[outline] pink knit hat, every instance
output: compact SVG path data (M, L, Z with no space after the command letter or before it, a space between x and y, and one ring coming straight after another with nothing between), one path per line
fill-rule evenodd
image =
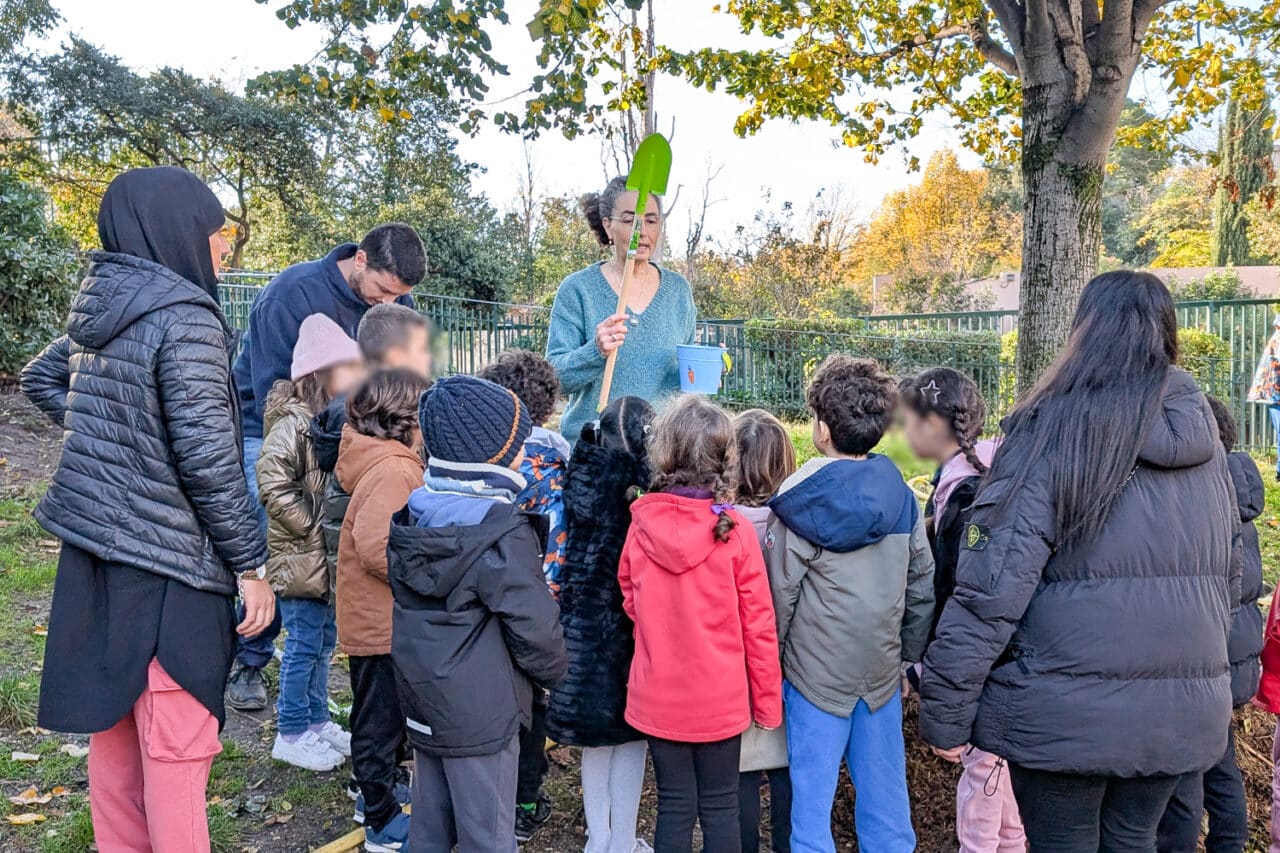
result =
M293 382L308 374L339 364L362 361L362 356L356 341L347 335L338 324L327 316L317 313L306 317L300 324L298 338L293 353L290 377Z

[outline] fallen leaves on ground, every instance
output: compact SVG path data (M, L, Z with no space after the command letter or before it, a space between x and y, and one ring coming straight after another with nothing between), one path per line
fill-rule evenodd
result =
M25 826L44 822L48 819L44 815L33 813L22 813L24 814L10 815L7 817L9 824L17 826Z
M11 803L18 806L41 805L46 804L52 801L53 797L52 793L43 795L40 794L37 788L33 786L17 795L8 798Z
M59 751L72 757L81 758L88 756L89 750L87 746L83 746L73 743L62 744Z

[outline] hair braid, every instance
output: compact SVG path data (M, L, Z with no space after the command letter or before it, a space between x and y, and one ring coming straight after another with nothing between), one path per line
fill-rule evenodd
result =
M974 434L979 431L974 426L969 408L964 406L956 406L951 415L951 428L963 454L972 467L980 473L986 473L988 469L978 456L973 442Z
M716 479L713 490L715 504L727 506L735 502L736 497L736 491L728 473L724 473ZM714 531L716 540L720 542L725 542L729 540L731 531L736 527L736 522L727 510L720 512Z

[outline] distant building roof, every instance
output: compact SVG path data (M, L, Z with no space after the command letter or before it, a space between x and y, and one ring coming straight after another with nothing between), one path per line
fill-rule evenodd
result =
M966 290L984 310L1016 310L1018 306L1021 281L1021 272L1009 271L974 281L966 286ZM1280 294L1280 266L1241 266L1232 268L1240 278L1243 285L1250 289L1257 297L1264 298ZM1173 282L1186 283L1204 278L1211 273L1225 271L1225 267L1195 267L1191 268L1163 268L1147 270L1167 283Z

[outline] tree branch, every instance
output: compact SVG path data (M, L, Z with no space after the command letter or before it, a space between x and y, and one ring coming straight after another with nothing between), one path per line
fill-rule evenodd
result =
M1097 66L1101 72L1107 66L1118 70L1123 64L1123 58L1129 55L1134 50L1134 16L1135 4L1134 0L1111 0L1105 4L1099 28L1099 44L1097 50ZM1143 3L1155 3L1158 8L1159 0L1142 0Z
M991 37L984 13L974 19L970 33L974 46L985 59L994 66L1014 77L1020 77L1020 72L1015 54L998 43Z
M1169 2L1169 0L1134 0L1132 16L1132 33L1135 40L1140 42L1144 37L1152 19L1158 10Z
M932 35L920 33L893 46L878 52L860 55L858 59L862 61L874 61L892 58L917 48L947 39L970 34L970 25L951 25L940 29Z
M986 0L986 5L995 16L1009 42L1012 54L1017 55L1023 50L1024 30L1026 23L1026 14L1019 0Z

